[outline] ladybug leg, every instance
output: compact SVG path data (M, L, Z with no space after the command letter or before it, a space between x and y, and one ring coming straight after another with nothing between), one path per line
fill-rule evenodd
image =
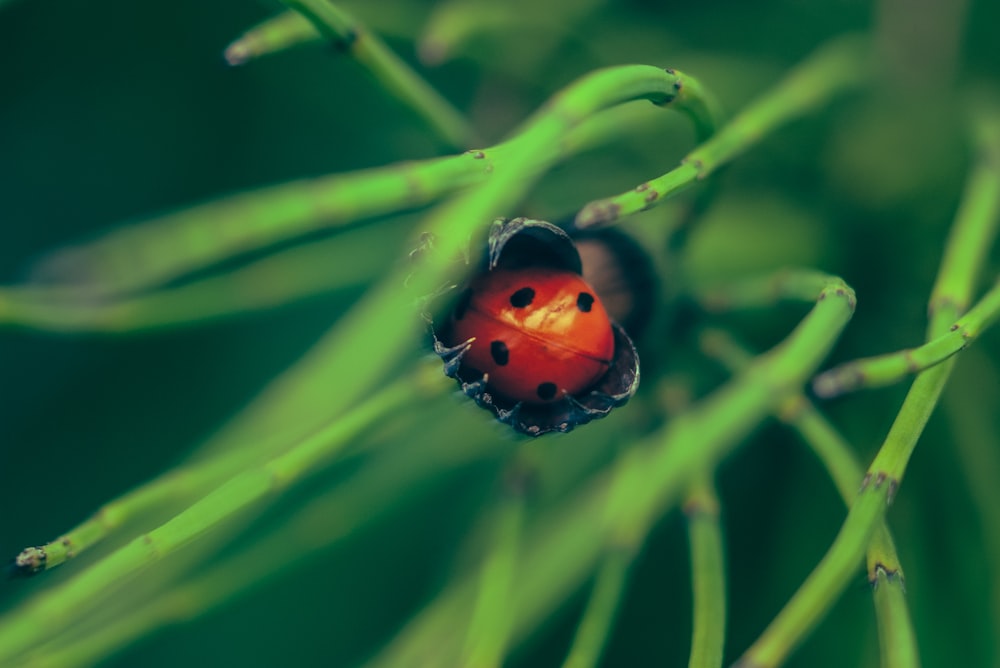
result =
M459 375L462 359L471 347L476 338L471 338L455 346L449 347L444 345L436 336L434 342L434 352L442 359L445 374L449 377L457 379L460 383L462 393L469 397L474 399L479 403L491 401L490 395L485 393L489 377L484 373L480 378L470 381L466 380Z
M533 437L539 436L546 431L529 419L525 419L522 409L524 405L523 402L519 402L510 409L508 411L495 406L497 417L499 421L511 427L518 432Z
M571 431L576 427L585 424L598 417L602 417L607 412L599 413L592 412L572 395L565 395L560 403L563 405L561 419L551 425L551 429L558 432L567 433Z
M444 364L444 371L447 376L452 378L456 378L463 356L470 348L475 339L471 338L455 346L451 347L446 346L439 340L435 336L434 345L434 352L440 357Z
M523 402L517 402L511 409L505 409L495 405L495 410L498 420L503 423L507 424L516 428L521 424L520 416L522 411Z
M461 388L463 393L467 396L474 399L478 402L482 400L488 381L488 374L484 374L480 379L471 382L461 381Z
M584 424L595 418L605 415L608 411L601 411L593 410L584 405L571 394L565 398L571 408L571 415L569 420L574 426Z

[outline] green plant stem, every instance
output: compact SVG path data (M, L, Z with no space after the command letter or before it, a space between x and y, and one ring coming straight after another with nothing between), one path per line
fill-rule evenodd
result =
M202 451L225 450L250 442L265 451L299 434L305 439L302 444L259 468L248 469L160 527L126 545L64 585L39 598L0 628L0 659L17 654L60 625L69 623L95 596L271 492L307 472L326 451L326 439L343 443L369 415L365 410L355 409L318 435L306 436L320 428L332 405L344 411L411 355L410 343L418 325L412 307L412 295L427 295L453 279L453 258L460 256L476 232L485 233L485 221L517 202L530 185L560 157L560 148L570 130L599 111L636 99L649 99L664 106L674 100L677 77L652 66L628 66L597 71L561 92L526 123L514 137L496 150L505 154L504 168L483 184L465 192L434 211L424 230L435 239L437 252L423 255L418 263L393 272L349 313L321 345L288 373ZM352 384L329 384L329 378L351 377ZM358 350L377 350L380 354L359 359ZM281 416L283 429L275 430L275 416ZM406 283L411 292L399 289ZM401 393L406 387L393 385Z
M131 309L143 309L144 304L116 303L108 297L144 290L233 257L325 229L425 205L481 183L494 173L514 169L503 164L506 158L529 146L518 133L508 141L493 147L457 155L287 183L229 197L117 229L93 241L58 251L43 260L34 272L46 282L58 284L40 291L27 288L0 296L0 322L62 330L104 328L104 323L125 320L127 324L107 324L112 328L129 326ZM614 108L632 99L652 99L661 105L671 101L678 78L648 66L613 69L626 77L606 75L600 85L610 86L627 79L650 89L631 98L627 97L566 120L564 136L554 145L535 146L544 168L554 160L608 141L622 130L612 122L622 116ZM486 212L487 219L498 215L494 208ZM694 106L684 114L697 116ZM658 73L650 76L633 76L647 72Z
M24 575L31 575L56 567L81 554L124 526L130 521L152 512L197 499L247 464L248 453L241 456L222 456L198 466L182 467L170 471L106 504L86 520L58 538L42 546L25 548L14 559L15 567Z
M836 337L853 314L855 303L854 291L836 277L829 277L825 285L815 298L818 302L810 314L782 344L768 353L734 383L713 396L714 400L700 411L695 409L673 421L676 432L668 427L664 438L678 437L695 423L707 431L701 438L709 442L724 441L757 423L761 417L761 402L768 407L783 393L800 386L799 379L803 369L815 366L824 358ZM649 510L661 508L654 499L661 493L657 485L638 485L626 475L622 475L622 482L611 490L608 515L610 523L626 531L630 526L643 533L653 518L629 511L627 507L635 504ZM665 449L657 449L645 466L666 476L665 468L673 465L674 454ZM712 424L700 424L702 418L718 404L733 402ZM821 334L816 329L820 321L829 329ZM757 396L758 391L769 396ZM648 494L652 499L643 498Z
M240 471L263 465L274 454L267 441L247 440L243 446L222 451L203 458L197 458L168 471L104 505L88 519L56 539L44 545L25 548L14 558L14 565L22 575L31 575L56 567L81 554L127 525L152 513L185 506L200 498ZM427 382L424 378L430 370L426 366L402 381L426 400L443 392L444 384L439 374L435 374L436 383ZM289 449L294 443L283 443Z
M676 419L630 448L632 454L609 476L598 476L574 497L534 522L526 537L514 593L516 616L514 638L521 638L593 573L595 566L607 551L621 544L623 536L645 536L658 518L678 501L693 479L730 453L791 388L800 388L827 353L852 315L853 301L850 289L840 279L830 278L809 314L783 343L759 358L749 370ZM437 666L457 663L462 644L441 630L453 628L469 608L475 589L474 581L468 578L457 581L406 627L396 639L372 662L372 666L402 666L425 665L428 657L434 657Z
M1000 617L1000 487L996 483L996 472L1000 470L1000 436L996 428L996 412L1000 402L1000 389L994 381L1000 372L994 360L981 350L975 349L963 355L961 362L956 365L954 388L943 397L953 438L953 448L967 483L968 492L975 505L983 553L981 564L987 569L988 583L989 626L995 627ZM1000 663L1000 634L990 634L992 660L984 663L991 666Z
M849 582L873 535L878 522L883 520L886 509L893 499L916 443L935 406L952 367L953 359L921 373L914 382L882 446L868 470L861 489L833 543L824 557L788 603L743 656L738 665L757 668L780 665L801 641L819 622ZM932 325L933 332L943 331L952 313L943 312Z
M597 567L592 590L581 620L577 628L563 668L591 668L597 666L614 626L616 615L628 583L628 573L633 560L633 551L625 548L613 548L603 558Z
M30 575L56 567L77 556L134 522L140 521L151 514L189 505L240 471L263 465L274 453L269 442L249 440L245 445L192 460L166 472L104 505L86 520L55 540L42 546L25 548L13 561L23 575ZM292 447L294 443L282 442L282 450Z
M610 538L610 543L605 552L599 558L589 598L562 668L588 668L598 665L607 642L613 630L618 608L628 586L628 572L642 541L642 535L635 532L632 526L622 526L618 532ZM630 471L636 471L639 455L635 449L630 448L621 454L614 466L616 476L628 476Z
M801 301L811 301L829 282L829 275L810 269L784 269L777 272L745 278L739 282L730 282L722 285L697 289L695 296L702 307L708 311L717 312L739 309L769 307L786 300Z
M325 0L282 0L286 6L297 11L307 18L321 35L362 64L387 91L416 112L443 141L453 148L468 148L478 143L473 130L462 115L422 78L388 48L380 39L338 6Z
M913 626L905 603L904 576L892 537L884 518L876 524L872 538L867 549L867 574L872 587L883 655L891 660L882 664L887 666L912 667L919 665ZM808 399L800 393L794 393L785 400L775 413L778 418L796 430L805 443L811 448L826 468L845 503L850 507L864 474L849 445ZM735 373L741 372L752 363L752 356L726 333L718 330L705 331L701 338L702 347L707 354L721 362Z
M309 20L295 10L289 9L266 19L248 30L225 49L224 56L230 65L238 66L265 56L276 54L298 46L322 42L324 38ZM361 16L368 27L374 29L381 35L403 38L412 41L416 27L422 19L422 11L404 0L381 0L376 7L363 1L343 2L338 4Z
M300 300L337 290L359 288L375 279L390 259L381 228L369 228L332 240L325 240L280 252L221 275L137 295L113 299L81 299L75 290L29 286L0 287L0 323L56 332L122 333L181 327L271 309Z
M312 351L269 388L208 445L209 449L224 448L266 434L278 415L284 428L301 431L311 426L333 406L341 406L375 387L414 355L413 342L419 334L420 322L414 314L414 300L435 293L459 280L453 260L468 255L470 242L473 248L483 248L488 222L515 207L534 182L562 155L562 145L571 130L598 112L635 99L649 99L665 105L671 98L676 77L650 66L627 66L595 71L556 95L509 140L493 150L497 166L490 178L436 207L419 227L422 236L434 239L434 252L422 254L416 261L388 275L364 297ZM351 384L331 384L329 378L352 378ZM357 355L362 350L378 351L377 355ZM420 238L412 239L412 246L420 245Z
M683 505L687 521L691 555L693 606L692 646L688 664L690 668L713 668L722 666L726 623L726 599L725 584L726 580L722 532L719 516L719 501L712 482L706 478L694 484Z
M779 665L819 621L847 585L878 523L882 519L898 488L915 445L938 400L954 363L952 358L923 372L915 379L883 444L867 471L862 487L837 536L825 556L785 607L741 658L740 665L762 667ZM971 207L963 200L948 240L929 302L928 340L942 335L961 314L962 306L968 303L985 257L985 252L975 250L990 245L995 236L998 219L980 207ZM968 186L964 193L967 199L976 190Z
M889 493L896 487L883 478L870 480L856 499L842 528L833 545L807 580L760 637L745 653L736 665L748 668L768 667L781 665L801 639L812 630L854 573L868 543L877 521L882 517Z
M1000 315L1000 282L997 282L976 305L948 329L946 333L919 347L888 354L856 360L839 365L817 376L812 386L818 396L827 398L864 388L876 388L898 383L907 376L922 371L942 362L968 347L987 328L994 324Z
M410 398L411 390L408 383L401 381L390 386L283 454L258 467L251 467L238 474L160 526L128 543L82 573L78 577L35 598L25 608L10 614L0 625L0 663L6 662L52 633L72 624L75 619L86 612L105 593L148 566L165 558L198 537L245 511L267 496L279 493L302 478L318 470L340 450L372 424L390 413Z
M385 494L385 489L402 489L410 497L430 488L435 481L485 454L481 449L453 449L445 431L439 437L430 439L420 450L396 448L376 456L373 462L345 481L310 503L271 533L252 539L246 547L226 558L210 560L191 577L169 584L155 596L144 597L128 614L121 614L82 635L68 630L69 639L58 635L30 655L37 663L52 668L93 664L141 638L172 624L188 622L219 607L231 604L251 590L302 565L304 561L319 558L321 552L347 537L363 525L373 522L402 501L399 497Z
M430 64L439 64L445 61L460 47L485 34L495 34L506 30L512 35L522 35L525 28L524 8L516 2L496 3L454 2L456 1L437 3L422 30L418 50L422 62ZM549 45L536 44L525 39L525 47L545 52L560 42L549 34Z
M968 307L976 288L976 279L995 241L1000 215L1000 102L992 99L973 103L970 112L970 139L974 161L962 195L955 221L955 230L947 246L930 300L929 315L932 320L938 310L951 307L961 315Z
M976 160L967 182L955 223L957 228L970 228L967 233L957 235L961 242L950 245L942 261L942 267L930 301L929 312L932 316L941 309L950 309L961 315L970 304L975 283L969 273L981 266L994 243L997 221L1000 217L1000 107L983 105L974 109L972 120L972 142ZM820 396L831 397L858 389L879 387L898 382L908 375L928 368L963 350L1000 316L1000 282L997 282L977 303L945 332L917 348L846 363L817 376L813 384L814 390Z
M321 230L396 211L422 206L485 178L494 167L485 153L478 151L419 162L409 162L350 173L297 181L230 196L118 229L95 241L61 250L47 257L35 272L47 279L78 286L83 300L136 291L168 281L223 260ZM64 298L74 297L70 290Z
M907 605L902 573L893 573L880 567L876 572L873 588L873 594L880 641L881 666L897 668L920 668L919 652Z
M721 114L712 94L696 78L673 69L667 69L666 73L674 78L673 89L663 104L669 104L691 120L695 130L697 140L700 141L712 135L721 121ZM635 188L634 196L642 200L657 197L657 192L649 188L647 183ZM574 219L574 225L581 229L591 225L581 218L582 212ZM617 203L609 203L613 210ZM608 215L614 215L612 210Z
M681 161L679 166L662 176L643 183L632 190L615 196L590 202L577 213L575 224L581 229L611 224L624 217L656 206L671 196L706 177L788 121L806 114L837 96L866 83L871 79L867 45L854 36L839 38L821 47L798 66L779 84L764 94Z
M463 665L473 668L500 668L506 653L513 621L510 593L516 573L516 566L522 538L525 510L525 498L522 490L506 490L501 501L495 509L495 532L494 543L485 558L480 571L478 592L466 635Z
M314 349L248 407L245 412L201 449L201 456L213 457L252 446L256 453L273 453L320 428L324 421L376 387L389 372L396 372L413 353L411 342L419 334L412 295L426 295L455 280L452 258L462 256L471 237L483 232L490 217L512 205L539 175L560 156L559 146L572 129L595 113L635 99L648 98L661 105L670 102L676 77L654 67L628 66L600 71L586 77L557 96L512 139L497 149L507 157L493 178L434 210L425 228L436 241L436 253L425 254L419 263L405 266L390 274L339 323ZM45 547L51 551L43 567L50 567L113 533L125 521L104 510L71 532L68 548L61 539ZM167 475L111 504L117 511L132 514L154 507L167 495L172 497L175 482ZM21 555L28 568L36 567L41 557L35 551ZM181 480L198 488L207 482L181 474ZM330 379L353 378L353 383L331 383ZM362 350L378 351L378 355L357 355ZM400 288L408 283L410 292Z
M225 49L224 56L227 62L234 66L243 65L254 59L287 50L299 45L318 41L321 37L311 22L298 12L289 10L274 16L249 29Z
M492 509L491 535L487 542L487 549L479 569L478 589L466 631L462 665L478 668L501 668L507 651L514 619L510 596L523 536L528 496L536 468L530 443L522 443L504 467L498 500Z

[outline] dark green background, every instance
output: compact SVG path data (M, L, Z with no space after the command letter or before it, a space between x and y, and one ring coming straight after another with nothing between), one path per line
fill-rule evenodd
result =
M23 0L0 5L0 281L18 282L45 252L114 226L223 194L296 178L430 157L441 152L418 120L379 90L355 64L322 47L301 48L242 68L228 68L221 55L226 43L279 8L263 2L82 3ZM310 346L357 295L342 292L254 315L199 327L134 336L58 335L0 329L0 557L55 536L110 499L177 462ZM929 78L909 97L878 93L837 103L780 131L727 170L719 202L693 237L688 269L697 276L729 273L799 261L842 275L858 291L860 311L834 356L842 360L916 344L922 339L924 306L969 159L949 83ZM359 538L200 621L160 633L108 662L116 666L352 664L374 651L423 600L441 587L496 473L492 462L470 468L402 506ZM734 111L824 39L847 30L873 30L877 9L866 1L614 3L581 20L536 69L505 72L506 51L544 37L545 3L525 14L525 30L482 41L457 60L422 72L494 142L551 93L596 66L632 62L676 66L700 77ZM731 588L730 661L749 645L822 555L843 519L841 504L810 455L782 429L767 424L721 471ZM925 665L988 665L991 629L985 619L988 571L974 509L950 449L949 424L938 414L920 445L891 518L900 546ZM664 519L637 565L606 665L685 665L690 625L685 536L679 515ZM668 169L690 146L690 136L672 120L662 136L641 138L579 159L552 176L529 204L538 215L561 216L592 196L614 193ZM877 658L871 596L860 572L827 621L789 663L796 666L874 664ZM834 401L827 410L866 462L881 442L906 388L896 387ZM994 36L1000 5L973 1L958 57L957 82L997 79L1000 59ZM513 657L512 666L557 666L584 597L579 596ZM796 321L799 310L725 320L759 349L772 344ZM390 38L391 46L411 63L425 7L407 3L411 34ZM0 608L31 594L38 582L0 583ZM389 24L397 3L357 9L374 25ZM990 368L964 372L965 389L998 381ZM996 363L998 338L989 334L977 346ZM723 378L694 365L701 390ZM447 434L450 412L474 409L453 403L435 419ZM481 438L496 438L497 431L483 424Z

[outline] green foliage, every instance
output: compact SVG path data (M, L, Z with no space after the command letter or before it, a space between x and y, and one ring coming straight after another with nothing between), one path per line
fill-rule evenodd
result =
M0 544L24 576L0 586L0 666L287 664L394 666L801 665L996 665L1000 660L1000 549L996 318L1000 310L993 245L1000 216L1000 91L979 79L998 70L990 29L1000 16L989 2L972 3L966 34L962 6L939 3L914 20L890 1L877 5L755 3L661 8L642 3L441 1L330 4L324 0L287 0L287 8L238 3L79 6L0 2L0 50L9 64L0 114L5 222L0 250L0 506L5 509ZM457 396L427 348L419 310L465 275L494 217L520 214L585 228L617 224L647 250L662 282L650 330L641 337L642 387L630 404L572 433L522 441Z

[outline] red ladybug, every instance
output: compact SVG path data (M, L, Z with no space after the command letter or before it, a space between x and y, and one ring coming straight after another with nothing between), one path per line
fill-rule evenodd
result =
M574 272L544 267L491 271L477 278L463 295L453 313L451 343L457 345L472 340L461 361L462 369L473 375L485 374L487 386L496 393L514 401L537 404L550 402L579 393L595 384L610 369L615 353L615 336L608 314L592 287Z
M487 251L478 270L451 307L443 327L435 328L433 313L426 313L435 352L442 360L445 374L455 379L464 394L516 431L533 437L552 432L565 432L604 416L633 397L639 384L639 358L631 338L619 323L612 321L596 290L583 278L584 268L574 242L564 230L546 221L518 218L494 220L487 242ZM628 267L643 266L641 262L630 262ZM632 318L625 310L616 316Z

